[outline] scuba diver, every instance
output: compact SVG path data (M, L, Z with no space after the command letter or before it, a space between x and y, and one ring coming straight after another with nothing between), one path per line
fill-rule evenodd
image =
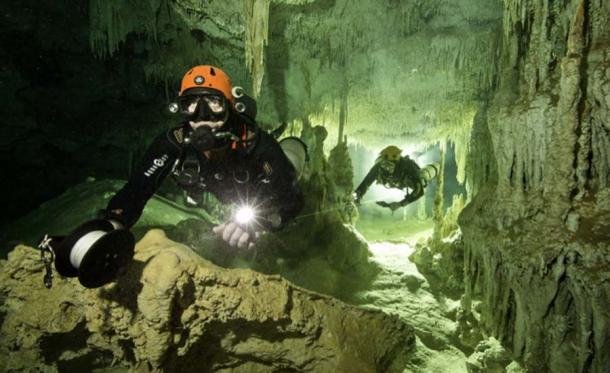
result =
M354 192L354 200L358 205L362 198L369 188L374 182L378 182L388 188L406 189L407 192L403 200L396 202L389 202L381 201L375 202L380 206L389 208L393 211L408 204L417 200L424 194L424 190L428 183L437 176L439 169L438 164L431 164L422 169L411 159L407 156L401 156L402 150L395 146L391 145L383 149L380 153L374 165Z
M137 221L146 203L166 176L170 173L179 185L187 192L188 200L197 205L203 192L210 192L224 204L236 203L250 207L260 213L254 225L248 227L233 221L213 228L215 232L231 245L241 248L251 247L256 239L256 233L261 230L278 230L295 217L303 206L303 197L297 183L297 171L278 143L271 135L259 129L251 117L239 112L238 94L233 88L229 77L221 69L211 66L196 66L187 72L183 77L178 100L179 111L187 118L184 123L161 134L149 147L142 162L129 181L108 203L106 218L130 227ZM242 211L238 219L246 218L250 211Z
M252 248L261 232L280 230L298 214L303 205L303 196L297 182L303 169L306 158L306 146L297 138L289 137L278 143L274 137L261 129L255 124L256 106L254 100L243 93L240 87L233 87L228 75L217 67L206 65L192 67L183 77L177 104L170 106L170 110L181 113L185 118L181 124L162 133L150 144L141 162L125 185L109 201L102 218L83 224L68 236L60 239L46 236L39 245L49 278L45 277L45 285L51 286L48 256L45 262L45 251L53 253L56 268L61 275L78 278L85 287L97 287L112 281L118 270L129 262L133 255L134 238L129 230L139 219L147 202L168 175L172 175L176 181L187 193L187 200L197 205L201 202L203 192L211 192L221 203L241 206L228 221L213 228L213 232L234 248Z

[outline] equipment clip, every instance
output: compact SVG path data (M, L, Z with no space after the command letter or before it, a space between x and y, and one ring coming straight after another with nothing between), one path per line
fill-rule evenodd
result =
M49 289L52 287L53 274L52 269L52 264L55 258L55 254L51 245L53 239L46 234L39 243L38 248L40 249L41 259L42 262L45 267L45 274L43 280L45 287Z

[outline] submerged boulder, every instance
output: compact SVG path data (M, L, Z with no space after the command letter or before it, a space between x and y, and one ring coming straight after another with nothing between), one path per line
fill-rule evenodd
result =
M39 369L47 371L59 370L174 371L256 372L260 371L349 372L401 371L415 345L414 330L396 318L380 312L347 305L335 299L298 288L278 276L268 276L246 269L223 269L203 259L186 246L169 240L161 230L150 230L136 246L134 260L115 282L98 289L85 289L74 279L56 278L53 288L48 291L42 284L43 269L38 251L26 246L19 246L10 253L7 261L0 261L0 319L2 323L0 343L0 367L2 371Z

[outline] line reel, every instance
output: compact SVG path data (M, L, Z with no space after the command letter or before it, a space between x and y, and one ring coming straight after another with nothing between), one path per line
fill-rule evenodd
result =
M39 245L43 259L45 250L51 251L54 255L55 268L63 277L78 277L80 283L87 288L96 288L111 282L116 276L120 268L124 267L133 259L135 240L131 232L123 228L118 222L102 219L97 219L84 223L65 237L45 237ZM45 285L49 288L51 284L47 280L53 276L48 273L51 267L47 266L47 274L45 278Z

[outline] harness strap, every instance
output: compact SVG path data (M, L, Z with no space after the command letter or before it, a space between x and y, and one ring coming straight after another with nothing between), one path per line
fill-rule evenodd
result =
M245 123L243 125L242 137L241 139L242 145L245 149L247 146L247 138L248 134L247 131L247 127ZM232 150L237 150L238 145L237 141L233 141L232 145L231 146Z

